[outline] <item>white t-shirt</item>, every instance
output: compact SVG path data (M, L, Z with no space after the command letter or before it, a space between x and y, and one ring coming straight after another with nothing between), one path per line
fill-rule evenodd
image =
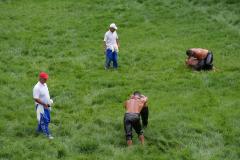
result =
M49 91L46 83L43 84L39 82L34 86L33 91L33 98L35 98L40 99L43 103L48 104L50 99ZM35 104L38 104L36 101Z
M116 41L118 38L117 32L115 31L112 33L110 30L106 32L104 38L105 44L106 42L107 49L112 49L110 50L118 52L118 48L117 41Z

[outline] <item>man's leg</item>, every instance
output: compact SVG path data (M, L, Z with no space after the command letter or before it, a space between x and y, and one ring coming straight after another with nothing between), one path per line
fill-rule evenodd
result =
M148 124L148 119L149 113L148 106L144 106L141 111L140 114L141 114L142 124L144 128L146 128Z
M43 132L41 126L40 122L38 122L38 126L36 130L36 132L40 133Z
M131 139L127 140L127 145L130 146L133 144Z
M42 120L41 118L42 124L42 126L41 124L44 134L49 137L50 135L49 128L48 128L50 121L50 113L49 109L44 109L44 114L42 114Z
M112 51L109 49L107 49L106 52L106 56L105 69L109 69L112 58Z
M209 52L206 59L205 63L208 65L212 64L213 60L213 54L210 52Z
M143 132L140 121L140 117L136 119L133 124L133 127L138 135L139 139L139 140L143 146L144 142L144 137Z
M142 145L144 145L144 135L139 135L139 139Z
M124 120L124 124L125 134L128 147L129 146L133 145L132 144L132 126L130 121L129 121L127 116L126 115L125 113Z
M118 67L118 61L117 63L118 59L118 55L116 51L114 51L113 54L113 66L116 70Z
M40 124L42 132L47 136L49 133L48 134L48 129L46 123L44 119L44 115L42 113L41 115Z
M207 57L206 58L205 63L204 70L212 70L213 68L213 63L212 65L213 59L213 54L210 52L209 52Z

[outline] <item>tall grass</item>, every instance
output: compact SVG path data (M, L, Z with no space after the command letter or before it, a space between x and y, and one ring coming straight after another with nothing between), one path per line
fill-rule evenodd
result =
M55 0L27 1L1 0L0 5L0 53L1 59L0 68L0 82L1 86L0 99L0 159L126 159L143 159L222 160L236 160L240 158L239 144L240 126L239 92L240 86L239 61L240 41L238 22L239 18L239 1L183 1L165 0L161 1L145 0L130 1L124 0L109 1L97 0L90 1L82 0L59 1ZM122 121L124 112L123 103L133 90L139 90L149 97L150 116L149 127L145 130L146 142L145 146L140 146L135 133L134 138L134 147L126 148ZM36 82L39 71L47 71L50 76L48 83L50 92L55 102L52 114L52 122L50 127L55 138L52 142L43 136L35 134L36 119L32 97L32 88ZM103 70L104 62L104 57L102 44L103 36L111 22L115 22L119 28L118 32L120 39L121 46L119 54L119 70ZM184 67L185 50L191 47L199 47L208 48L214 52L214 63L217 68L217 72L193 72ZM219 18L227 13L224 19Z

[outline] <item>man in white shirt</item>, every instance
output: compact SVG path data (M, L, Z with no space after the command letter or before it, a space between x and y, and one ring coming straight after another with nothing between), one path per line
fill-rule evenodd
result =
M117 69L118 65L117 58L118 60L119 43L118 36L116 30L117 30L117 26L113 23L111 25L110 23L109 31L106 32L104 38L104 47L106 56L106 60L105 69L109 69L111 62L112 60L113 62L113 68Z
M39 82L34 86L33 91L33 98L35 102L37 116L38 124L37 132L43 132L49 139L53 139L53 138L50 133L48 128L50 121L50 114L51 106L53 102L50 98L49 91L46 82L48 78L48 74L44 72L41 72L39 75Z

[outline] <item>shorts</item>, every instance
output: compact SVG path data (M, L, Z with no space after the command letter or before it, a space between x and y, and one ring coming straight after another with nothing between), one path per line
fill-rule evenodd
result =
M209 51L206 57L207 58L205 58L198 63L197 66L196 70L200 70L198 71L203 70L212 70L213 68L213 56L212 52Z
M132 138L132 128L134 128L134 129L138 135L138 136L143 135L143 133L140 121L140 114L138 113L125 113L124 120L124 126L126 138L126 140L131 140Z

